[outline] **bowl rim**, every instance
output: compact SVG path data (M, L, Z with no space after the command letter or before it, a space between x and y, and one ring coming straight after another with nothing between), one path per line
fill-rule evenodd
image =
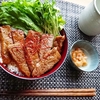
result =
M97 66L98 68L99 62L99 57L98 52L94 46L93 47L92 43L86 40L78 40L74 42L70 48L70 53L69 54L71 63L75 66L74 68L80 71L87 72L91 72L95 70L96 70ZM93 48L97 56L97 64L95 65L97 65L93 70L87 71L89 70L84 70L76 66L72 59L71 54L72 49L75 44L79 42L82 42L87 43Z
M65 45L65 41L67 45L65 46L64 47L66 51L65 53L64 51L64 55L63 53L64 57L62 59L60 66L58 66L55 70L54 68L53 72L51 72L45 75L44 73L42 76L38 77L32 77L20 76L10 71L6 68L4 64L0 63L0 67L6 72L10 75L15 77L19 79L26 80L35 80L44 78L49 76L56 72L63 64L65 60L67 57L68 51L68 40L67 35L64 29L64 27L60 32L61 35L65 35L66 40L65 38L66 42L65 40L64 43ZM48 72L49 72L49 71L48 70Z

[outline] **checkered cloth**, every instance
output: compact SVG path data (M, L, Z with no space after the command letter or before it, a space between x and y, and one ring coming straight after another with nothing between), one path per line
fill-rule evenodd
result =
M100 66L98 66L98 67L95 71L87 73L88 72L80 72L76 70L70 65L68 57L68 55L64 63L59 70L58 70L53 74L45 78L39 80L35 80L31 81L23 80L16 78L10 75L4 71L0 67L0 89L1 91L6 90L15 90L32 89L45 89L62 88L92 88L90 87L96 88L97 92L96 96L92 97L39 97L15 96L7 96L9 97L0 96L0 100L99 100L100 98ZM100 35L93 37L89 37L84 34L79 30L78 26L77 22L78 23L79 16L81 12L84 8L83 6L79 5L78 5L60 0L56 0L56 4L58 8L59 7L63 16L67 23L66 24L64 27L65 30L67 35L68 41L68 47L69 45L68 51L73 42L74 42L77 40L86 40L91 42L96 48L100 57Z

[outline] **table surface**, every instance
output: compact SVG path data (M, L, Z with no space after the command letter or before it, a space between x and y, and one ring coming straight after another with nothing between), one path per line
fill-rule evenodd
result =
M73 3L84 6L86 6L93 0L63 0L65 1Z
M67 56L64 63L63 64L60 68L59 70L58 70L53 74L45 78L39 80L35 80L31 81L23 80L16 78L10 75L3 71L4 70L0 68L0 89L1 91L8 90L8 91L10 90L17 91L15 90L33 89L46 89L69 88L96 88L96 96L92 97L35 97L31 96L27 97L28 96L10 96L6 97L4 96L0 96L0 100L99 100L100 98L100 63L98 67L95 71L89 72L83 72L75 70L70 64L68 54ZM98 35L94 37L90 37L81 32L78 27L78 22L79 16L82 11L84 8L84 6L79 5L72 3L60 0L56 0L56 6L60 8L62 16L66 21L66 25L65 23L64 29L66 33L68 40L68 51L69 53L69 49L74 42L78 40L86 40L92 43L93 47L94 45L97 50L100 58L100 35Z

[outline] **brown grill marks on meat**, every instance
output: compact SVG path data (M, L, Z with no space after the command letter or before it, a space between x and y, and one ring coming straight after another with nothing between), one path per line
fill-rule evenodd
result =
M34 70L36 63L39 61L39 57L38 53L40 46L40 34L41 33L37 32L30 30L28 33L28 34L25 40L24 48L26 60L28 65L31 72Z
M61 36L57 36L54 41L54 47L57 47L57 49L61 54L62 49L61 51L63 44L63 43L65 39L65 35Z
M56 47L54 47L54 48L48 51L44 56L45 59L41 59L36 65L35 69L33 70L32 75L33 77L37 76L38 77L43 74L49 70L60 60L61 56L59 52L58 52Z
M19 42L20 41L24 41L24 32L21 30L15 30L15 29L11 31L12 39L13 39L13 43Z
M40 49L39 54L41 60L46 52L47 54L47 51L51 49L53 46L53 44L54 36L50 34L44 34L41 36Z
M1 53L2 59L4 64L9 64L11 61L11 57L8 51L8 45L12 44L13 42L11 34L11 30L10 26L6 25L7 26L0 27L0 34L1 46L2 50L1 48Z
M27 64L26 61L24 54L23 45L19 42L17 42L17 43L9 45L9 47L8 45L9 51L13 58L15 60L20 71L26 75L28 77L30 77L30 72Z

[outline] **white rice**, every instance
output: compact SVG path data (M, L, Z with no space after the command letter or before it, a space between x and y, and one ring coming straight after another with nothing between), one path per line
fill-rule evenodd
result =
M15 65L8 64L7 67L9 71L14 73L18 75L22 75L21 76L23 75L19 70L17 66Z
M11 65L13 64L8 64L7 67L7 69L11 72L21 76L23 76L23 75L19 70L16 64ZM0 63L3 63L3 61L1 57L0 59Z
M2 58L0 58L0 63L3 63Z

